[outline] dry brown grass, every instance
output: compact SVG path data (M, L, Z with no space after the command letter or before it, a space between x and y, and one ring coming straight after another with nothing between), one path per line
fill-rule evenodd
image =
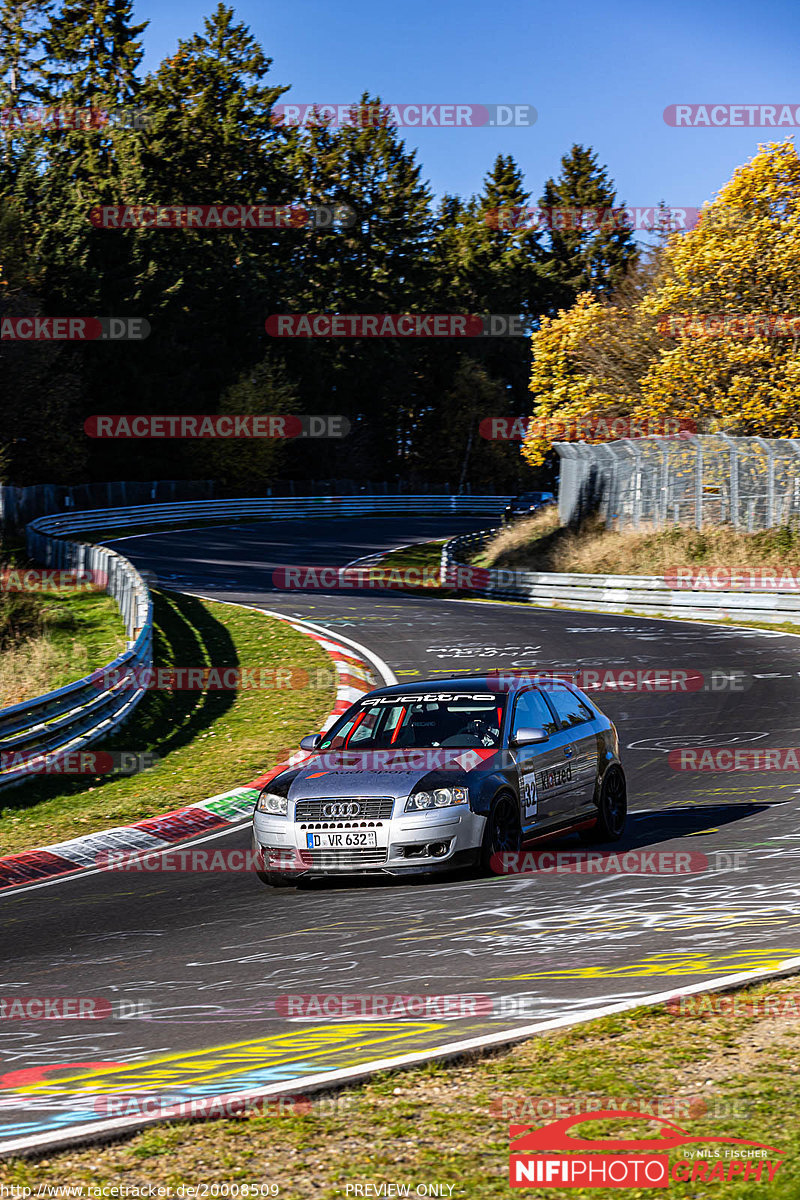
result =
M75 638L71 645L57 644L45 634L39 638L4 651L0 659L0 707L7 707L35 697L59 685L57 681L65 675L71 675L78 680L90 671L88 649Z
M623 531L607 530L599 519L590 519L578 531L560 527L555 511L549 511L500 532L476 560L479 565L544 571L613 574L661 574L675 566L795 568L800 565L800 529L783 527L751 534L739 532L730 526L705 526L700 530L686 526L672 526L662 530L652 527Z
M115 600L100 591L85 592L65 588L47 592L0 592L0 708L22 702L80 679L115 658L125 647L125 628Z

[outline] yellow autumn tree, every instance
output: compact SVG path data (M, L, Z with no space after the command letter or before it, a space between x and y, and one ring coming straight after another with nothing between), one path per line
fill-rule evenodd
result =
M674 237L666 248L663 275L657 288L644 300L644 310L658 318L687 314L694 317L689 333L677 338L664 337L665 347L641 381L652 412L665 412L677 403L689 404L702 429L722 428L741 434L792 437L800 432L800 338L730 333L712 329L714 316L744 318L740 328L757 328L758 317L800 316L800 158L792 141L762 146L756 156L737 171L712 204L706 207L697 228L685 237Z
M586 371L579 357L580 348L598 339L606 308L586 292L579 296L571 309L562 311L554 318L542 318L540 330L533 335L533 361L530 388L535 398L532 420L522 447L522 454L531 465L540 465L553 441L568 438L570 428L599 406L598 381Z
M651 261L650 277L631 281L607 304L582 295L572 309L544 322L533 338L533 421L521 453L533 466L541 462L562 421L580 435L579 420L590 425L585 440L601 440L590 433L598 417L628 416L638 423L663 424L670 418L694 421L701 432L724 428L732 433L796 437L800 428L800 341L793 336L746 335L720 330L716 317L800 316L800 159L791 141L763 146L705 208L694 231L673 234ZM690 324L671 318L694 317ZM738 328L759 329L758 323Z

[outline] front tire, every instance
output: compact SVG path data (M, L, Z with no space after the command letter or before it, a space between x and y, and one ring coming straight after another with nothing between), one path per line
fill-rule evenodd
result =
M492 859L505 852L519 852L522 844L521 829L518 806L514 798L506 792L495 801L486 823L481 851L481 867L485 873L501 874L492 866Z
M257 876L265 886L276 888L292 887L296 885L296 880L293 876L274 872L270 872L256 871Z
M601 783L597 823L590 829L582 832L581 837L584 842L590 843L619 841L624 832L627 815L627 793L625 777L620 767L608 767Z

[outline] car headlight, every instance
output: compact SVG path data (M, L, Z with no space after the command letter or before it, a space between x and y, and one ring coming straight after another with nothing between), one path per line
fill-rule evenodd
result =
M288 812L288 798L272 793L265 789L259 795L256 807L257 811L276 816L286 816Z
M405 812L425 811L468 803L469 799L468 789L464 787L454 787L450 788L438 788L431 791L418 792L407 799L405 807Z

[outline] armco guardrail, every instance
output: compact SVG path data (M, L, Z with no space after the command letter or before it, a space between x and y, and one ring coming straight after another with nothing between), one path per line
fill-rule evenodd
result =
M46 517L27 526L28 554L48 567L92 573L91 577L105 579L105 591L116 600L125 623L128 645L124 653L92 675L37 698L0 710L0 789L52 768L57 769L58 761L110 734L126 720L145 693L143 688L131 685L138 668L152 666L152 603L144 580L127 559L104 547L70 542L63 536L73 517L85 514L72 514L62 519L61 537L39 527Z
M152 666L152 606L144 579L124 557L104 547L69 540L70 535L125 528L200 521L258 518L271 520L385 514L431 514L496 515L509 500L509 496L402 496L373 495L191 501L61 513L39 518L26 527L29 557L49 567L95 573L108 577L106 591L116 599L125 622L129 643L125 653L91 676L50 693L0 711L0 789L40 772L45 757L55 759L94 743L121 725L144 695L144 688L131 686L138 673L132 668ZM110 678L112 686L103 685Z
M451 514L492 516L498 514L510 500L511 496L458 496L450 495L408 496L375 495L369 496L278 497L155 504L54 515L38 519L33 525L42 532L58 535L98 529L118 529L140 525L150 526L174 522L257 518L266 519L287 519L404 514L437 515Z
M714 619L755 620L767 622L800 621L800 593L764 590L706 591L670 588L663 577L653 576L536 572L495 568L479 568L463 560L481 550L498 529L490 529L450 539L442 548L441 584L458 591L500 599L526 601L540 606L614 613L634 611L647 615Z

